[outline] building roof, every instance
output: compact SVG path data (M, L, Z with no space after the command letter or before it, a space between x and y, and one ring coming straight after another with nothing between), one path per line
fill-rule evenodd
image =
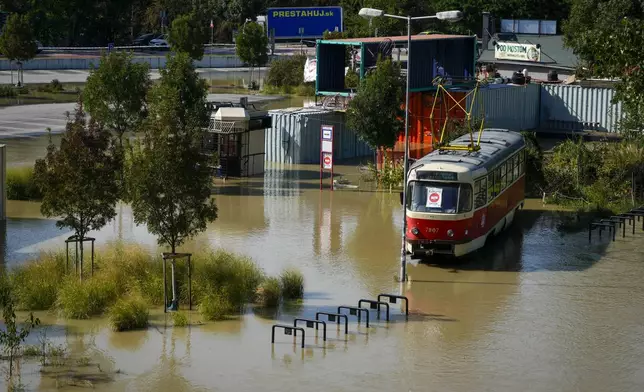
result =
M488 47L483 49L478 61L485 63L492 63L540 66L551 68L557 68L574 69L578 63L578 57L569 49L563 46L563 36L559 35L541 35L515 34L516 41L503 41L493 38L489 40ZM541 62L534 62L496 59L493 43L495 40L502 42L511 42L541 45Z
M407 42L408 38L406 35L404 36L376 37L355 38L345 39L341 39L319 40L320 43L356 44L357 45L364 43L377 43L390 40L394 42ZM412 35L412 41L421 41L462 38L468 38L471 36L459 35L435 34L428 34L424 35Z

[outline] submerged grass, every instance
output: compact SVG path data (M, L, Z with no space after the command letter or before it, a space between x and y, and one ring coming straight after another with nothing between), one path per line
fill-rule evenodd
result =
M273 308L278 306L280 302L282 296L281 289L281 284L279 279L274 277L269 277L261 284L258 290L257 298L257 302L260 306L268 308Z
M280 276L282 295L285 299L290 300L300 299L303 298L304 290L304 277L302 273L294 269L290 268L283 271Z
M148 324L149 314L148 306L141 296L137 295L131 295L127 297L119 299L109 310L108 314L110 323L114 331L125 331L146 328Z
M84 266L85 276L81 282L72 264L66 274L64 252L43 255L10 271L5 278L0 279L0 295L11 295L22 310L58 310L63 317L74 319L85 319L107 313L114 329L118 331L134 328L143 328L147 323L147 310L152 306L163 306L163 282L162 261L140 246L114 243L96 252L93 276L89 276L89 255L85 257ZM250 258L220 250L195 254L192 259L192 300L205 320L223 320L244 310L246 304L255 302L266 307L277 307L282 297L289 299L301 298L303 291L303 276L297 271L285 270L279 278L267 278L261 268ZM180 303L187 305L189 300L187 263L183 260L177 260L174 267ZM176 326L187 325L186 315L174 313L173 320ZM168 293L170 289L171 268L168 262Z
M184 327L190 324L187 316L185 313L181 312L173 312L172 315L173 325L176 327Z
M46 310L51 308L56 302L60 286L65 273L65 262L64 255L60 253L58 254L48 253L41 256L38 262L27 263L16 268L12 273L11 278L14 298L19 309L26 310Z

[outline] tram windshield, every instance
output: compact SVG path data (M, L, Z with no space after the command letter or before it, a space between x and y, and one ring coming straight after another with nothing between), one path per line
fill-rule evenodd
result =
M443 213L452 214L468 212L472 210L472 189L471 185L462 183L448 183L421 181L412 181L408 187L407 208L414 212Z

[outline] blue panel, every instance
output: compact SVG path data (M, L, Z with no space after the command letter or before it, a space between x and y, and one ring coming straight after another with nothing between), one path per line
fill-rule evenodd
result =
M322 38L323 34L326 30L331 31L343 31L343 19L341 7L290 7L286 8L269 8L267 11L267 22L268 30L274 29L274 35L276 39L315 38Z

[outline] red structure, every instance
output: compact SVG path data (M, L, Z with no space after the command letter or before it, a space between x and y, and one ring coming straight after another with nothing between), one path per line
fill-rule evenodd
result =
M450 92L453 98L444 100L441 95L434 106L435 92L419 92L410 94L410 120L409 127L410 158L419 159L433 151L433 145L439 141L442 128L447 120L464 121L467 113L455 102L461 101L460 106L465 107L465 98L467 91ZM395 146L385 152L388 160L401 161L404 155L404 129L402 129ZM377 155L379 169L382 165L384 156L381 149Z

